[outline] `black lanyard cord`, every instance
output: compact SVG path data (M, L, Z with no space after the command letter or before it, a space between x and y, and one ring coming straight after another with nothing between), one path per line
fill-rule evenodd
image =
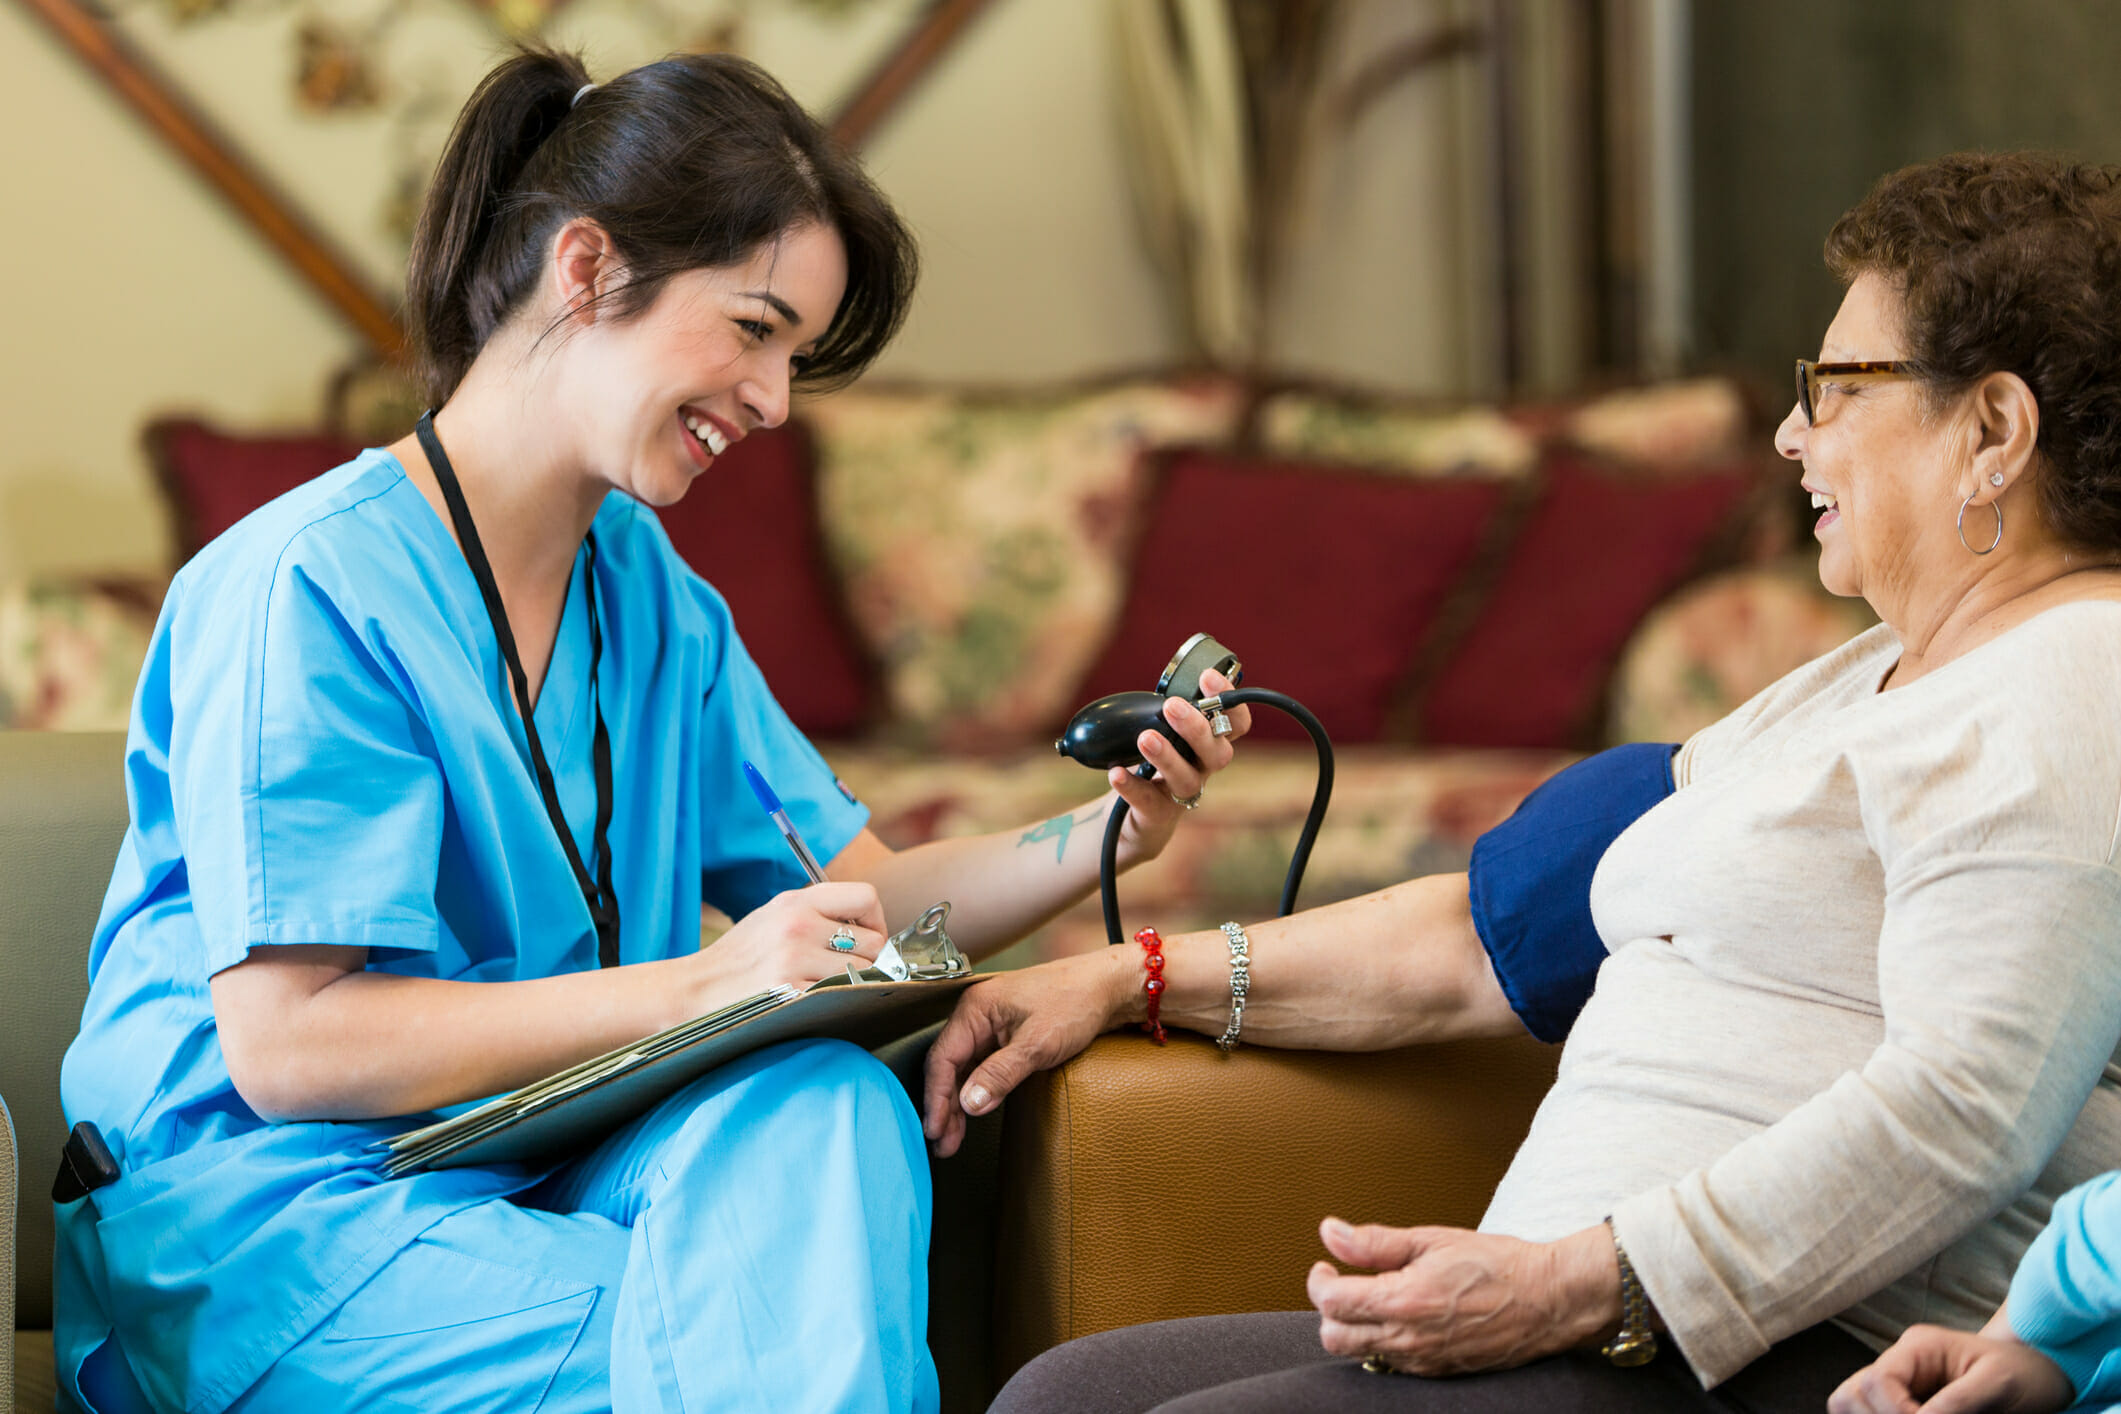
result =
M457 478L435 432L430 411L420 417L415 431L447 504L464 555L478 585L510 675L531 756L531 763L546 809L587 905L598 937L600 966L618 965L620 914L612 877L612 859L608 835L613 808L613 787L609 735L602 711L598 675L602 645L596 589L596 545L593 533L586 537L585 583L591 661L589 685L593 717L593 763L596 791L596 812L592 838L598 873L593 883L564 815L553 776L536 727L526 674L490 565Z

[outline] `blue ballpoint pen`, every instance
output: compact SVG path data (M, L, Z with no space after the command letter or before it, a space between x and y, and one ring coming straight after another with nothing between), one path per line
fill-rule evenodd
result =
M780 800L763 776L750 761L744 760L741 765L751 788L760 804L788 844L811 883L828 883L828 876L790 820Z

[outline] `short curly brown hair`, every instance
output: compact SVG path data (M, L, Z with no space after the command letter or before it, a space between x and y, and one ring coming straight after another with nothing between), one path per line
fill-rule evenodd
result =
M1845 285L1868 272L1886 277L1902 294L1908 355L1940 402L1991 373L2008 370L2026 381L2041 408L2037 447L2044 464L2035 489L2048 524L2062 539L2098 552L2121 552L2121 167L2089 165L2034 153L1960 153L1902 169L1885 177L1831 229L1825 244L1826 264Z

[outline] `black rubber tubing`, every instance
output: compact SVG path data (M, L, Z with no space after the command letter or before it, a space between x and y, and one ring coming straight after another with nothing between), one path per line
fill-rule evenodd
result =
M1329 803L1334 777L1334 761L1331 745L1321 724L1310 711L1286 695L1263 688L1237 688L1218 695L1224 709L1248 705L1272 706L1294 718L1309 734L1318 752L1318 775L1313 800L1286 873L1278 916L1283 918L1293 913L1304 873ZM1099 875L1101 899L1109 944L1116 946L1123 942L1116 890L1116 858L1118 841L1130 808L1124 798L1120 798L1109 815L1101 849Z

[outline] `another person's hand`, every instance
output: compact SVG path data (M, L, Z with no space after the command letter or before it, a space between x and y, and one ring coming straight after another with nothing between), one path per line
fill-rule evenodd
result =
M1173 697L1165 702L1163 717L1183 737L1201 763L1197 767L1188 762L1172 743L1156 731L1142 731L1136 743L1146 762L1157 769L1157 777L1145 780L1123 766L1110 768L1108 782L1131 808L1121 839L1122 858L1131 862L1158 857L1186 810L1185 801L1198 802L1209 778L1228 766L1234 757L1234 743L1250 729L1250 707L1238 706L1227 713L1233 730L1221 737L1214 736L1209 719L1188 701ZM1231 682L1213 670L1201 674L1201 686L1212 695L1233 689Z
M1400 1371L1434 1376L1510 1368L1593 1341L1616 1325L1620 1316L1620 1278L1610 1237L1603 1225L1554 1243L1537 1243L1454 1228L1355 1226L1329 1216L1321 1225L1322 1240L1338 1262L1370 1269L1375 1275L1343 1273L1327 1260L1314 1264L1307 1279L1308 1295L1322 1315L1321 1342L1334 1355L1379 1359Z
M1035 1071L1055 1067L1079 1053L1099 1034L1117 1024L1140 993L1141 970L1130 949L1102 949L1097 952L994 975L967 988L928 1054L924 1092L924 1130L939 1157L954 1153L962 1141L968 1115L986 1114Z
M852 964L863 967L877 958L886 935L885 917L876 889L868 883L835 881L783 892L756 909L697 954L702 997L717 1004L776 987L805 987ZM852 946L836 949L832 938L843 931Z
M2049 1414L2074 1403L2076 1392L2061 1368L2036 1349L2008 1336L1956 1331L1929 1325L1912 1326L1873 1363L1847 1379L1829 1399L1830 1414L2015 1414Z

